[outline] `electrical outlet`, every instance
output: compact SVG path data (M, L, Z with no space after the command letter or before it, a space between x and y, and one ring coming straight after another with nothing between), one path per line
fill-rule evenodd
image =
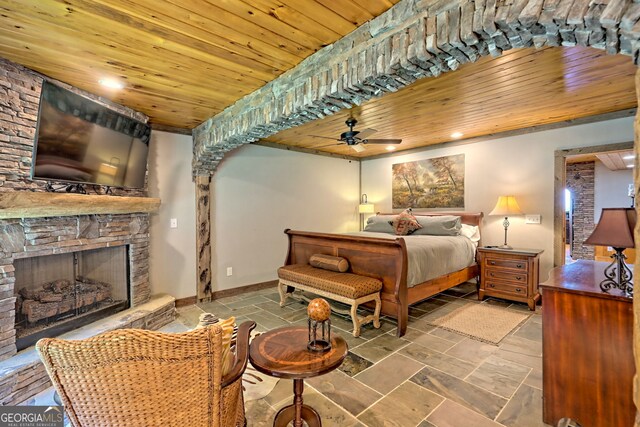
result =
M170 228L177 228L178 224L177 223L177 218L171 218L170 221Z
M541 215L537 214L538 215L526 215L525 218L525 224L540 224L541 222Z
M232 267L227 267L226 272L227 277L232 276L233 272Z

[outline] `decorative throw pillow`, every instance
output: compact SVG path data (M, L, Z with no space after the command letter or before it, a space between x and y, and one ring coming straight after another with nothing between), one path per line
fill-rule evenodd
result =
M395 215L376 215L368 218L365 225L364 231L371 232L378 232L394 234L394 230L391 224L396 217Z
M235 347L237 335L237 327L235 321L235 317L231 317L227 319L220 319L216 316L210 313L204 313L200 315L199 322L196 328L200 328L216 324L222 327L222 376L226 375L231 369L235 361Z
M235 362L235 346L237 330L234 316L229 318L220 320L219 325L223 328L222 339L222 374L223 376L230 372Z
M420 235L429 235L452 236L460 235L460 230L462 225L460 216L444 215L438 215L430 216L425 215L417 216L418 223L423 227L413 234Z
M411 212L410 208L402 212L392 221L390 223L392 226L396 235L408 235L421 228L421 226Z
M315 254L310 257L309 264L314 267L337 272L346 272L349 268L349 264L346 258L339 257L322 254Z

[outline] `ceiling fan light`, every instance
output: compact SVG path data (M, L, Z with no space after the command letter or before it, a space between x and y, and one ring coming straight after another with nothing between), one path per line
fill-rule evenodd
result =
M351 146L353 149L355 151L359 153L360 153L366 150L366 148L359 144L354 144L356 145L351 145Z

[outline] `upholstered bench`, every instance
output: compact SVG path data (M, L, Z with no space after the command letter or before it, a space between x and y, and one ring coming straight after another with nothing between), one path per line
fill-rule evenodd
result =
M379 316L381 308L380 291L382 287L382 282L374 278L338 271L334 271L305 264L294 264L281 267L278 271L279 283L278 288L281 298L280 305L284 307L287 297L293 293L287 291L287 287L294 288L310 292L341 302L351 305L351 309L347 310L331 307L334 311L351 316L354 325L353 336L359 337L361 325L372 322L375 328L380 328ZM375 309L373 314L363 317L358 316L357 309L359 305L370 301L375 301Z

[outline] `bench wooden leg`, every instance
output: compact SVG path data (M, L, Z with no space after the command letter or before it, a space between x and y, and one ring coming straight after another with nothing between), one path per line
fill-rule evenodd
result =
M357 310L358 304L354 302L353 304L352 302L350 313L354 327L353 334L354 337L359 337L360 333L361 323L358 317Z
M381 299L379 294L376 294L374 301L375 301L375 308L373 322L373 326L376 328L380 328L380 319L381 303Z
M288 285L286 285L280 281L279 280L278 287L278 291L280 295L280 307L284 307L286 303L286 300L289 295L287 291Z

